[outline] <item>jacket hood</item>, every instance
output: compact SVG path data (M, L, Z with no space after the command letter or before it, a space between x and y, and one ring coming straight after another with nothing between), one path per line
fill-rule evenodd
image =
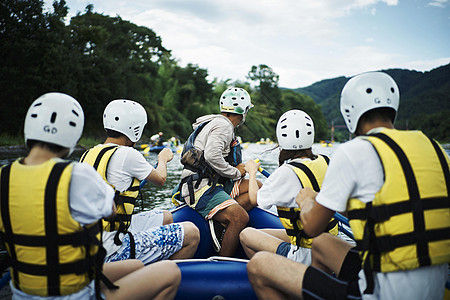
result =
M231 121L229 119L222 115L218 114L212 114L208 115L202 116L196 119L195 123L192 124L193 129L197 128L201 123L207 122L217 118L221 118L226 120L232 125Z

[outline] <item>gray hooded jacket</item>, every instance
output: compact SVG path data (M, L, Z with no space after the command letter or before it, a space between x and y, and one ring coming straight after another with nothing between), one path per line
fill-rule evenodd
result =
M234 127L230 120L224 116L219 114L200 116L193 125L194 130L202 123L210 121L199 133L194 142L194 146L204 151L205 160L220 176L237 180L242 177L239 170L228 163L224 158L230 153L230 144L234 137ZM182 197L185 197L189 195L187 184L182 185ZM185 169L182 172L182 179L190 175L194 174L192 171ZM208 179L204 178L197 189L194 189L194 192L208 184Z

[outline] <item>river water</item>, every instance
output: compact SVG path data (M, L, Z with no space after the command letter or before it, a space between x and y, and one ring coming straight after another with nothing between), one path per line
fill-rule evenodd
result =
M171 194L173 189L179 182L182 170L182 166L179 153L175 153L172 161L168 163L167 170L168 175L166 183L163 187L155 186L147 182L142 191L142 198L140 197L136 205L138 210L150 210L155 208L164 209L169 209L173 207L171 199ZM271 173L278 167L278 149L274 149L276 144L265 144L245 143L243 146L243 161L245 162L251 159L259 159L261 163L261 167ZM0 166L11 162L21 156L26 155L25 150L13 150L0 152ZM313 152L316 154L322 154L332 156L333 152L339 145L337 142L330 147L324 147L320 144L313 144ZM150 153L144 157L154 166L157 161L157 153ZM77 161L84 151L80 150L74 152L70 158ZM258 172L257 177L263 184L266 178ZM447 155L450 155L450 145L445 145Z
M182 166L179 153L174 153L174 157L172 161L168 163L167 170L168 176L165 185L161 187L148 183L142 188L142 199L140 196L136 205L138 210L150 210L156 208L165 209L169 209L173 207L171 196L172 191L180 180L182 170ZM245 143L243 146L243 161L245 162L251 159L260 159L261 166L270 173L274 171L278 165L278 149L274 149L276 144L265 144ZM12 149L0 152L0 166L11 162L18 158L26 155L24 148L10 148ZM314 144L313 149L314 153L320 154L331 155L333 150L339 145L334 143L333 147L323 147L319 144ZM157 153L150 153L144 157L154 166L157 162ZM69 159L74 160L78 160L84 151L76 149ZM258 179L264 182L266 178L262 174L257 174Z

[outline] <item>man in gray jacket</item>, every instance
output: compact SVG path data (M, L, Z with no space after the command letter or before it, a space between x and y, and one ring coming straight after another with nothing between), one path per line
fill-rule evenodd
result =
M222 243L215 240L216 251L222 256L232 256L238 247L239 239L239 234L249 221L249 217L247 213L252 207L249 200L248 191L248 179L243 179L246 173L245 166L239 157L240 153L240 146L234 135L234 129L244 123L247 113L252 106L250 96L243 88L231 87L223 92L220 99L220 114L202 116L193 124L194 132L186 143L183 154L187 153L190 149L196 151L191 157L196 162L186 163L184 154L182 160L185 167L182 173L181 195L188 204L210 222L210 227L214 233L213 223L217 226L223 225L226 229L222 237Z

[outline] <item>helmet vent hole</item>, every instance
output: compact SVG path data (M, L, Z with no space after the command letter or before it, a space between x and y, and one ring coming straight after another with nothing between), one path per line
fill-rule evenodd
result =
M72 110L72 113L76 115L78 118L79 114L74 110Z
M35 114L32 114L31 117L33 118L35 118L39 115Z
M246 98L242 97L241 96L241 100L244 100Z
M349 109L345 109L345 112L348 113L350 112Z
M287 125L283 125L282 127L281 125L281 129L286 129L287 127Z
M371 88L367 88L366 91L368 94L372 93L372 89Z
M76 127L76 123L72 121L70 121L69 124L70 126L75 127Z
M300 137L300 133L299 130L296 130L295 134L296 132L296 138L299 138Z
M311 127L312 127L311 123L306 123L306 126Z
M36 107L42 105L42 102L38 102L40 103L37 103L33 106Z
M119 117L117 115L115 118L115 121L119 121Z
M238 106L238 103L233 103L234 106Z
M282 135L283 137L287 137L287 134L283 133Z
M53 124L53 122L54 124L56 119L57 113L56 112L53 112L51 116L50 122Z
M391 89L390 89L392 93L395 93L395 90L392 86Z
M308 130L307 135L311 135L312 133L313 132L309 131Z
M237 100L237 98L236 97L232 97L232 100Z
M285 118L281 120L280 123L284 122L288 119L286 118Z

